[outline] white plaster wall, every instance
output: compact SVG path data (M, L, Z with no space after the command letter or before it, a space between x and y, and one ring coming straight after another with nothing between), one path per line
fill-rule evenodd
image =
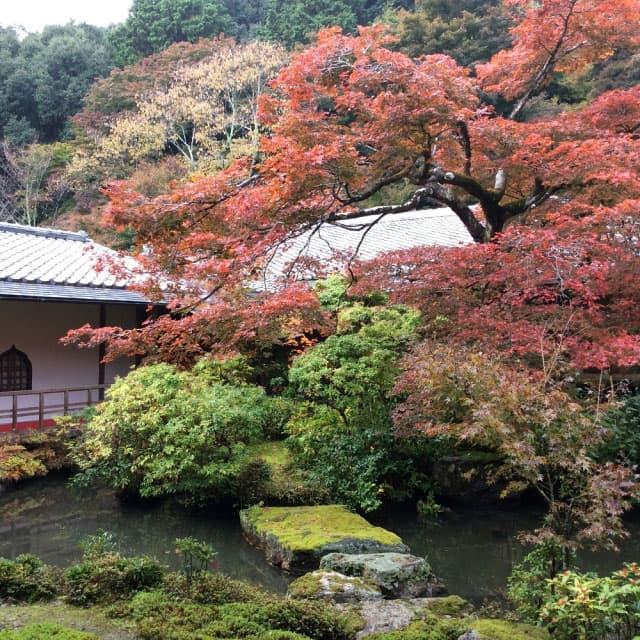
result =
M14 345L29 357L33 372L33 390L72 388L98 384L99 374L98 349L81 349L60 345L59 340L69 329L76 328L88 323L95 327L99 324L99 304L0 300L0 354ZM106 305L106 324L129 328L135 326L136 312L134 306L122 305ZM107 365L105 371L105 383L110 384L117 375L125 375L133 363L125 359ZM3 412L11 409L11 399L0 397L0 424L7 422ZM22 397L19 401L19 408L37 407L37 397ZM63 394L47 396L47 407L54 404L62 405ZM70 402L84 402L87 397L87 392L70 394ZM46 410L46 417L61 414L60 410ZM21 417L21 421L37 420L37 414Z

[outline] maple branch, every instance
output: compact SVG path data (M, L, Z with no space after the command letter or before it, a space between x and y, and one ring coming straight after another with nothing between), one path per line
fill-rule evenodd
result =
M470 136L468 127L465 121L461 120L457 123L459 135L459 139L465 155L464 173L467 177L471 175L472 161L472 149Z
M479 243L487 242L490 238L489 230L477 219L471 208L442 185L434 181L416 190L412 196L405 203L394 205L385 205L362 209L346 213L334 213L323 221L338 224L343 221L352 220L369 216L379 216L379 220L386 215L391 215L417 209L423 209L434 204L447 206L453 210L465 226L474 240ZM371 226L378 221L377 219Z
M353 272L352 268L353 262L356 258L366 238L373 228L380 220L388 214L382 213L365 229L358 242L356 247L347 264L347 268L351 277L351 282L354 282L356 278Z
M533 193L518 200L508 204L503 207L507 214L507 220L523 213L533 207L541 204L555 193L561 190L563 187L562 185L551 188L546 188L540 179L536 177L535 182L535 187Z
M359 194L351 194L348 185L344 183L343 187L347 195L347 199L343 199L337 196L336 199L343 204L348 204L365 201L377 193L381 189L407 177L416 163L412 163L395 173L383 178L365 191Z
M494 187L494 191L497 196L501 199L504 195L506 190L508 181L506 172L504 168L500 168L496 174Z
M428 186L429 195L440 203L452 209L467 229L474 241L478 243L484 243L490 241L490 230L478 220L470 207L460 199L456 197L448 190L439 184L433 183Z
M536 95L547 78L554 68L558 60L561 49L567 36L571 19L578 0L572 0L569 10L563 20L563 26L555 46L549 54L546 60L536 74L530 86L520 98L509 115L509 119L516 120L530 100Z
M384 205L357 210L346 213L337 212L325 218L322 222L338 222L360 218L375 215L379 216L404 212L416 209L420 207L424 208L425 202L425 198L430 195L427 187L423 187L416 190L410 199L401 204L393 205Z

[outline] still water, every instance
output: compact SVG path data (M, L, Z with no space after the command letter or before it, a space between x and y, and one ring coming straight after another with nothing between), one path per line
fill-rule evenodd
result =
M79 540L102 529L115 534L123 552L130 554L150 554L173 568L180 566L172 545L176 537L192 536L211 543L218 551L216 562L219 569L231 576L252 582L278 592L286 591L287 577L266 563L261 553L244 542L237 515L229 512L191 511L171 502L137 505L121 503L110 490L79 491L68 487L65 479L47 479L26 484L16 490L0 496L0 556L12 558L22 553L34 553L48 563L65 566L80 558ZM516 540L518 531L534 528L538 520L536 515L523 512L460 510L442 515L438 524L423 523L409 510L396 510L376 519L376 523L398 533L417 555L427 556L437 575L443 578L451 592L478 601L503 591L511 568L522 556L523 550ZM587 555L581 559L585 568L606 571L614 569L624 561L640 560L640 516L629 522L630 536L619 554Z

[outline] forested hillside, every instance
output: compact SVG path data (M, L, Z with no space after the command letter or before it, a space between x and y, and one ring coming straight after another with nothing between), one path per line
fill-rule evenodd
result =
M255 115L258 96L290 52L308 43L315 32L326 26L338 26L353 34L358 26L381 22L393 36L392 48L413 57L442 52L472 69L509 45L515 14L499 0L421 0L415 4L408 0L391 4L376 0L336 0L284 2L280 0L134 0L127 21L106 29L83 25L52 26L21 39L11 27L0 30L0 218L32 224L44 223L85 228L100 236L101 189L109 180L130 177L146 195L158 195L174 180L218 170L257 141ZM560 111L563 104L578 105L606 90L634 85L640 78L638 56L623 48L577 72L557 72L526 108L525 118ZM227 109L229 91L240 106L231 119L213 113ZM234 86L222 86L233 76Z

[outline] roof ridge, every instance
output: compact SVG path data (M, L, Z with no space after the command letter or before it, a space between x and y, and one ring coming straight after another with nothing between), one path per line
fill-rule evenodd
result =
M0 222L0 231L29 235L48 238L61 239L83 242L89 242L90 240L87 233L83 231L75 232L70 231L53 229L44 227L35 227L6 222Z
M363 224L362 220L368 218L376 219L380 218L379 223L384 225L384 222L422 220L440 218L457 218L457 215L452 210L446 211L444 207L431 209L410 210L397 212L390 212L381 217L379 214L369 214L358 217L347 217L343 219L339 218L325 221L321 226L327 225L346 228L350 224L356 225Z

